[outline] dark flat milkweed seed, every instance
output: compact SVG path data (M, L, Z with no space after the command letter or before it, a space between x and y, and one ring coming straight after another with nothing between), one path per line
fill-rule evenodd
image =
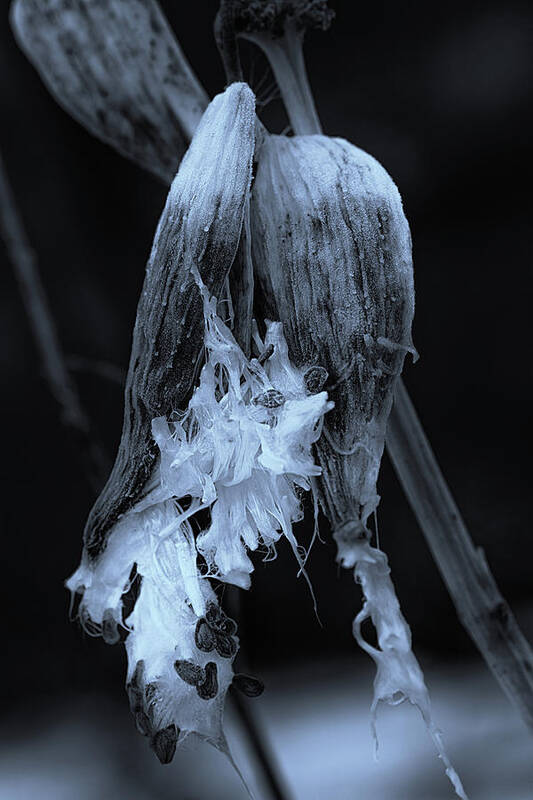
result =
M144 736L148 736L152 735L153 731L153 727L149 717L144 711L140 711L135 713L134 717L137 730Z
M102 636L106 644L112 645L118 643L120 639L120 637L117 624L111 609L108 609L104 612L102 626Z
M200 698L206 700L214 699L218 691L217 665L213 662L208 662L205 666L205 679L201 683L197 685L197 692Z
M285 400L283 393L275 389L270 389L252 398L252 402L256 405L261 405L269 409L277 408L284 404Z
M173 723L165 728L156 732L152 738L150 744L155 753L162 764L169 764L174 757L179 731Z
M83 629L88 635L93 636L97 636L101 635L101 626L94 622L90 616L89 612L86 606L82 603L79 610L79 617L80 623Z
M231 658L237 653L237 645L234 639L230 636L221 632L215 633L215 648L217 653L223 658Z
M237 630L237 623L232 618L226 617L219 626L219 630L224 633L230 635L234 635Z
M122 622L124 623L132 612L139 595L142 583L142 576L136 571L136 564L134 564L130 573L129 579L124 588L124 593L122 596Z
M213 632L205 619L200 619L197 624L195 631L195 641L197 648L203 652L211 652L215 646L215 638Z
M258 679L252 676L240 673L236 673L232 682L233 686L246 696L253 698L260 696L264 690L264 684Z
M204 669L200 666L195 664L191 661L185 660L177 660L174 664L174 668L179 677L185 682L192 686L196 686L205 679L205 674Z
M205 619L209 625L213 625L216 626L222 620L227 617L224 612L219 606L214 603L209 603L206 610Z
M328 372L324 367L318 366L312 366L304 374L304 382L308 393L315 394L321 391L325 385L329 376Z

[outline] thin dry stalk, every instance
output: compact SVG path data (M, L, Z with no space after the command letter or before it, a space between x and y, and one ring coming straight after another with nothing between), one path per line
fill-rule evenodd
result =
M50 390L60 407L61 419L75 439L90 481L95 490L99 490L108 470L108 463L102 447L97 440L74 383L71 379L59 341L46 294L40 276L36 256L28 241L2 159L0 154L0 235L4 242L17 279L34 339L42 361L45 376Z

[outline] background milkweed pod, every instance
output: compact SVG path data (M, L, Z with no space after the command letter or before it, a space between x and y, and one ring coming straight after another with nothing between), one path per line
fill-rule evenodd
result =
M138 306L125 393L124 419L121 440L113 469L89 516L85 531L85 549L89 558L96 558L103 549L109 529L138 499L154 465L157 450L151 432L152 419L168 414L187 401L198 369L203 345L203 302L192 269L197 269L210 293L219 296L237 251L250 188L255 140L255 97L246 83L234 83L212 100L204 115L170 189L157 229Z
M261 146L251 202L253 260L260 289L261 308L255 314L282 320L291 359L298 366L319 366L328 373L326 389L335 406L325 417L322 435L314 447L323 473L317 478L321 504L333 528L343 565L355 565L351 542L367 535L367 519L379 504L376 485L396 377L400 374L406 352L413 351L411 339L414 299L410 233L396 185L376 159L344 140L313 135L292 137L266 136Z
M156 0L104 0L15 0L11 8L11 23L18 42L58 102L93 134L156 175L168 184L173 178L180 160L208 104L208 97L186 59Z

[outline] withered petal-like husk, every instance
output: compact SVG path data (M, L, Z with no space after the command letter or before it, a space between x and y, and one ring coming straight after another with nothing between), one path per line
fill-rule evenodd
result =
M204 115L172 185L157 230L138 307L126 386L123 431L115 464L106 485L90 513L85 532L85 547L90 558L98 556L105 544L107 533L119 516L131 508L149 477L154 463L156 447L150 430L153 418L170 414L188 399L198 368L203 346L203 303L192 269L198 270L211 295L219 296L237 250L250 188L254 148L255 98L246 83L235 83L211 102Z
M414 299L410 233L395 184L376 160L346 141L319 136L267 137L260 151L251 204L253 259L263 308L257 307L255 314L282 320L291 358L296 365L321 365L330 374L326 388L336 407L325 416L323 433L315 448L323 472L318 482L322 505L336 533L341 560L349 561L348 552L339 545L346 528L348 538L364 534L367 518L377 505L376 483L396 378L401 371L406 351L410 349Z
M192 71L175 37L155 0L15 0L11 10L11 22L18 42L58 102L92 133L168 183L172 180L180 160L208 103L208 97Z

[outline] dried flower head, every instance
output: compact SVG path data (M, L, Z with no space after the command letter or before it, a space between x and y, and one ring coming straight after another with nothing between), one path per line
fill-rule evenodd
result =
M302 29L313 28L327 30L335 16L333 11L329 8L326 0L237 0L233 5L238 30L243 33L267 33L275 38L283 35L286 25L290 24Z

